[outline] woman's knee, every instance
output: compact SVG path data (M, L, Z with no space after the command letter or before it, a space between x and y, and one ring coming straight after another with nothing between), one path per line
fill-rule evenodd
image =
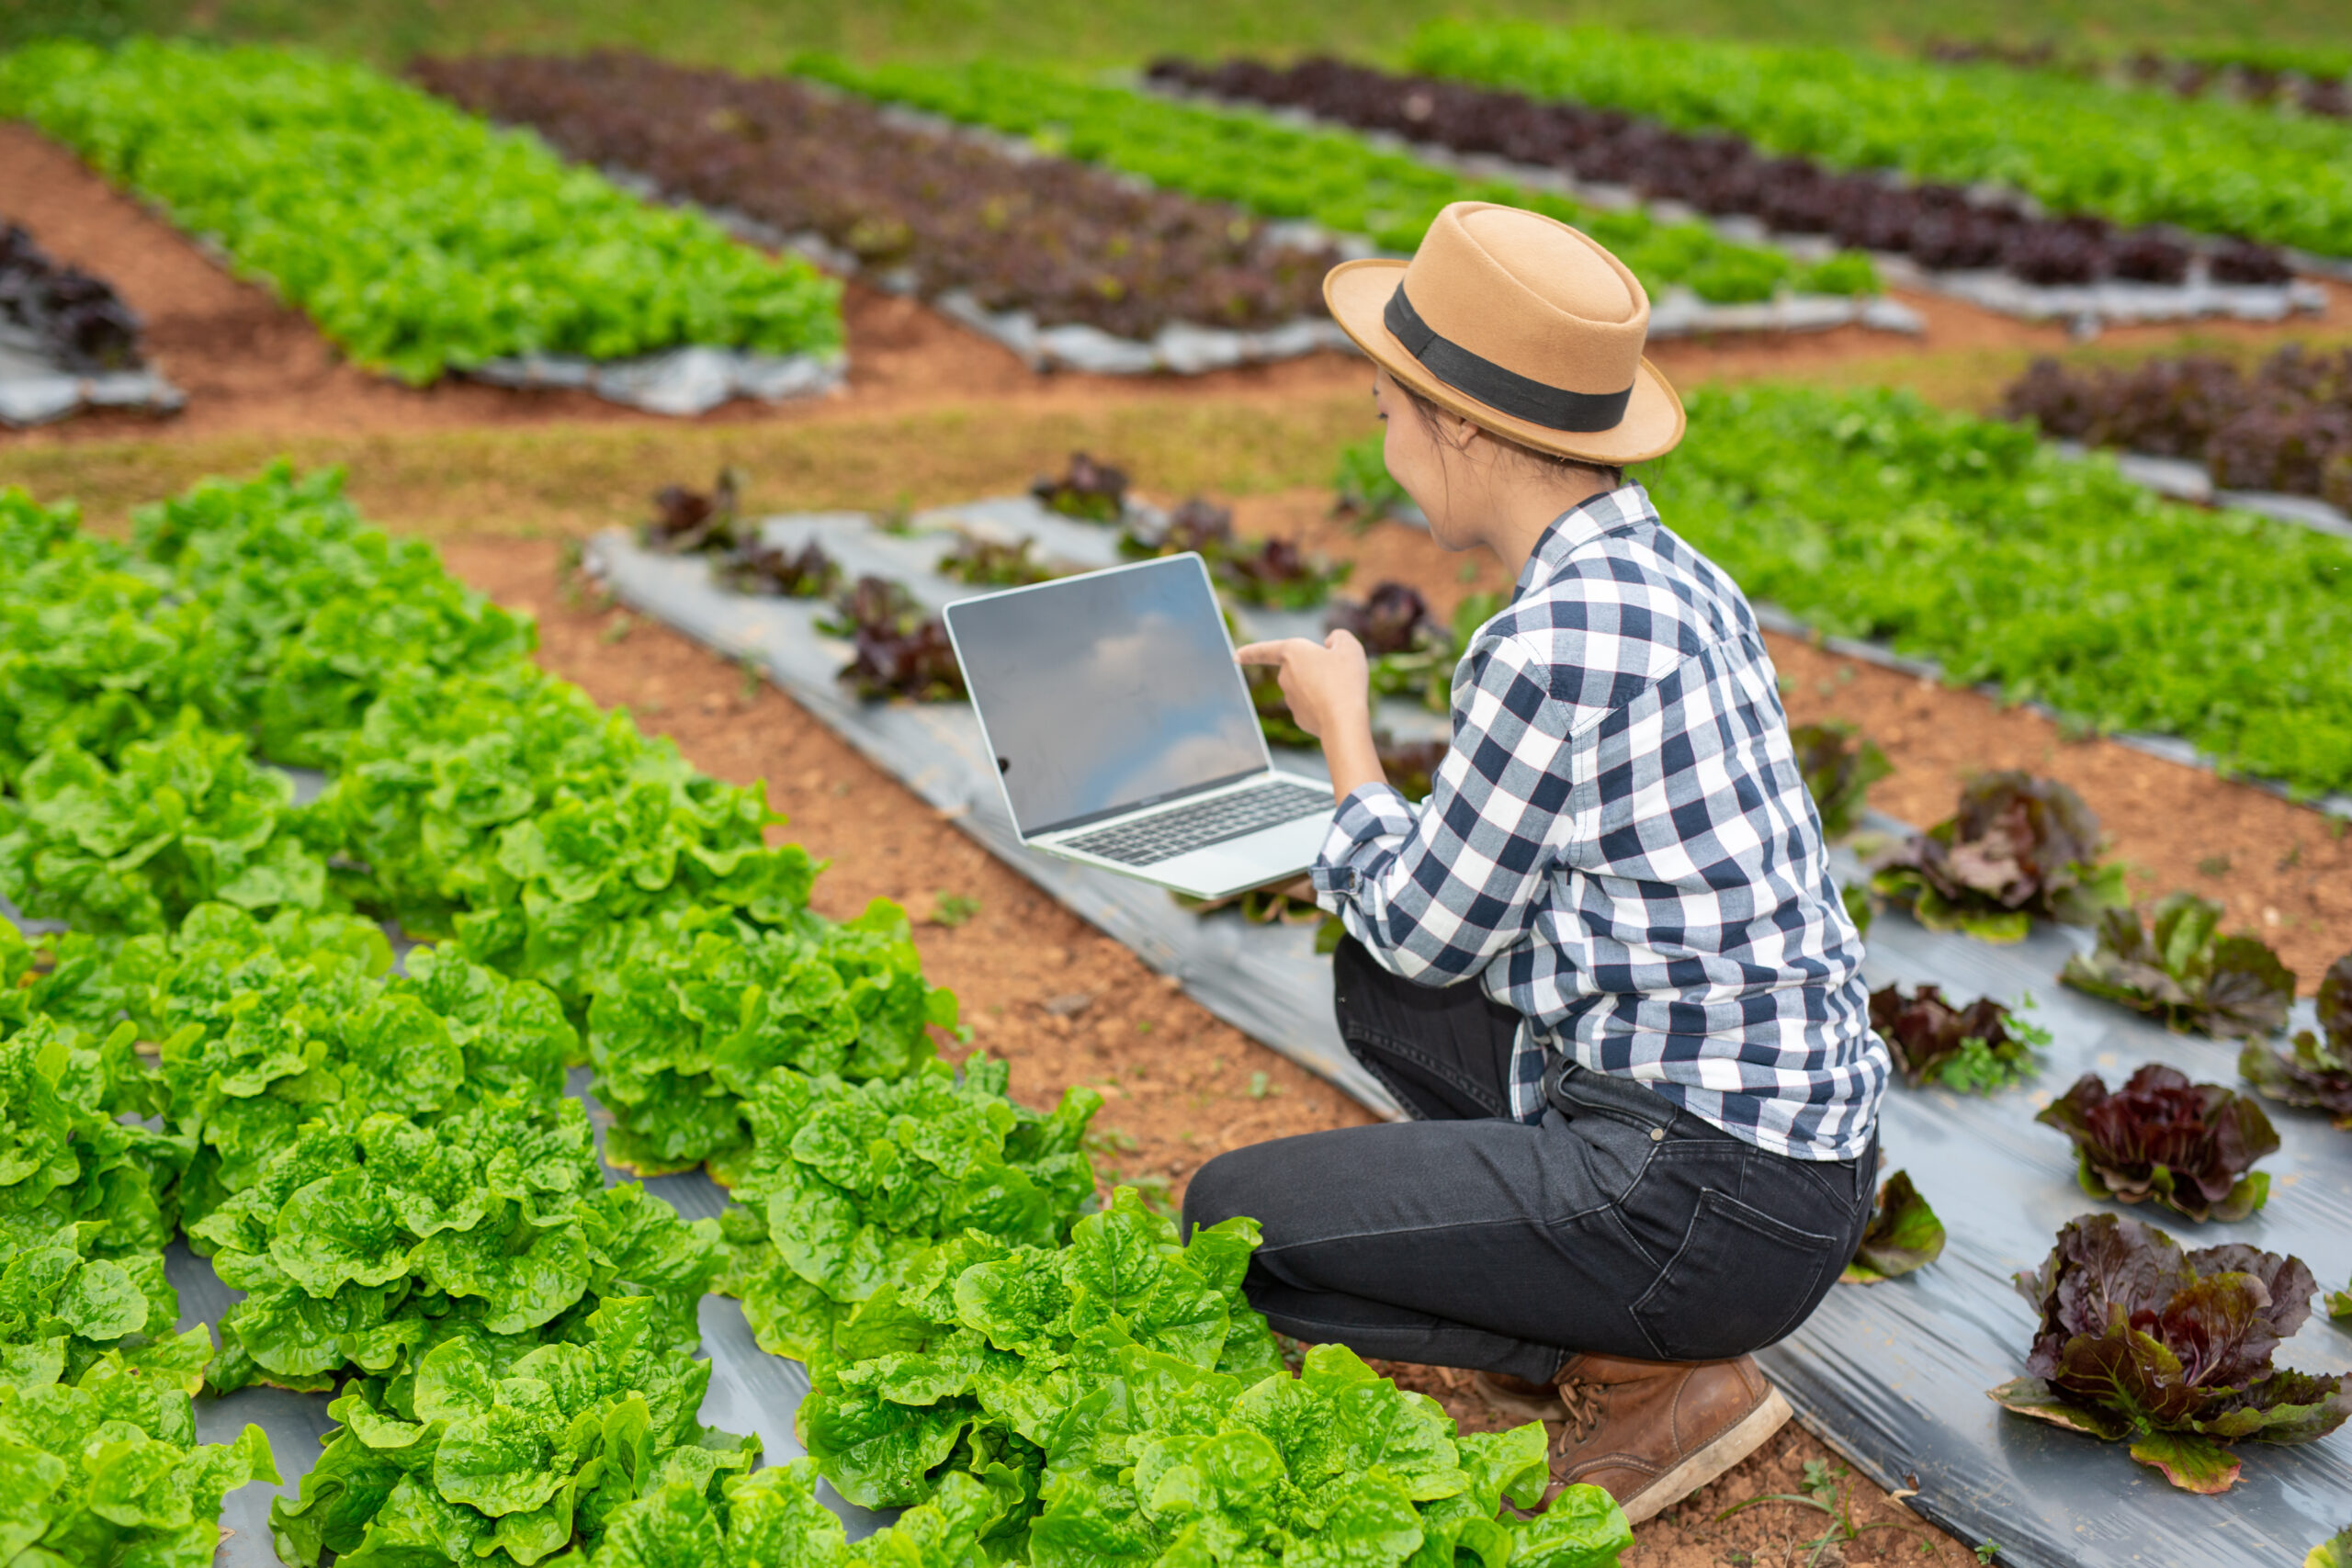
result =
M1195 1230L1206 1228L1251 1211L1246 1147L1216 1156L1197 1169L1187 1185L1182 1209L1180 1235L1188 1239Z

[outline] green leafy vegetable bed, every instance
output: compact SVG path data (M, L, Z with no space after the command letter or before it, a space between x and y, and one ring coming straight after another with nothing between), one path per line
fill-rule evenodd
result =
M1917 177L1962 183L1992 181L2020 188L2059 213L2091 213L2127 224L2157 222L2352 256L2352 125L2328 118L2283 117L2268 107L2205 99L2184 102L2161 90L2124 88L1996 65L1943 66L1831 47L1779 47L1591 28L1553 28L1529 24L1437 23L1420 33L1409 53L1410 68L1656 117L1682 130L1736 130L1770 152L1811 155L1841 168L1895 168Z
M1333 231L1366 234L1385 249L1411 252L1438 210L1452 200L1493 200L1542 211L1575 224L1613 250L1653 290L1685 282L1704 299L1725 302L1766 299L1782 288L1844 294L1876 291L1877 278L1849 255L1808 267L1774 250L1731 243L1700 223L1660 224L1638 210L1601 212L1544 191L1450 173L1400 153L1380 151L1345 131L1300 128L1255 113L1216 109L1078 81L1046 71L994 61L951 66L888 65L864 69L827 57L797 60L796 72L865 95L1028 137L1046 150L1136 175L1167 188L1237 205L1268 217L1309 220Z
M1464 1438L1433 1404L1326 1350L1294 1375L1239 1290L1255 1228L1238 1221L1177 1247L1171 1224L1125 1191L1101 1210L1082 1141L1098 1100L1077 1089L1049 1116L1013 1103L1002 1064L934 1060L955 998L923 981L904 914L886 903L842 925L806 909L814 867L796 846L768 847L760 793L721 785L527 662L532 634L352 514L334 479L275 471L141 512L127 546L82 536L70 511L0 495L0 894L78 928L29 941L0 922L0 1540L29 1561L198 1563L210 1557L223 1493L278 1471L261 1434L196 1445L190 1396L258 1382L331 1394L335 1428L270 1523L288 1563L697 1564L713 1561L1076 1565L1106 1553L1398 1568L1472 1552L1488 1568L1604 1568L1631 1537L1606 1494L1581 1486L1527 1521L1546 1473L1540 1429ZM752 1474L757 1442L699 1427L698 1303L713 1286L741 1294L763 1343L808 1358L816 1385L800 1418L815 1462ZM563 1094L565 1064L593 1060L614 1157L661 1169L707 1162L744 1202L689 1224L636 1181L605 1186L582 1103ZM243 1296L216 1326L180 1334L162 1248L182 1235ZM853 1498L915 1505L900 1523L852 1548L812 1493L819 1473ZM438 939L392 972L384 917ZM300 805L276 761L322 764L325 792Z
M1762 386L1690 396L1690 435L1677 453L1644 470L1668 525L1713 558L1757 599L1777 602L1827 634L1880 640L1905 654L1939 660L1949 680L1996 682L2010 700L2038 699L2086 726L2178 735L2236 768L2315 793L2352 788L2352 546L2244 513L2209 513L2158 500L2100 461L2071 461L2045 450L2027 428L1933 411L1909 394Z
M163 204L187 231L219 237L243 271L267 278L356 362L419 385L492 358L539 351L609 359L688 344L830 355L842 344L838 287L798 258L771 258L736 243L703 217L646 206L591 172L571 168L532 136L503 131L361 65L290 52L139 39L108 53L81 44L36 44L0 59L0 112L29 118L127 186Z

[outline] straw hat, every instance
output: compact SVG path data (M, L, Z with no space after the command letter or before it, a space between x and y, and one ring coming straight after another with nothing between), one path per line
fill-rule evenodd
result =
M1346 262L1328 273L1323 290L1332 316L1373 359L1418 393L1488 430L1526 446L1587 462L1614 466L1657 457L1673 447L1683 434L1684 412L1670 384L1642 355L1650 312L1646 292L1630 270L1594 241L1565 223L1535 213L1491 203L1463 201L1442 209L1410 261L1374 258Z

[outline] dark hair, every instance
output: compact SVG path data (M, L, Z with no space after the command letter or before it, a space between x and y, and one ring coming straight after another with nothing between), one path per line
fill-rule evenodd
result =
M1496 432L1484 425L1477 425L1481 432L1510 452L1529 464L1566 475L1586 474L1597 477L1609 489L1620 488L1625 483L1623 466L1598 464L1540 450ZM1434 432L1434 417L1442 411L1439 405L1392 374L1391 381L1404 395L1425 427Z

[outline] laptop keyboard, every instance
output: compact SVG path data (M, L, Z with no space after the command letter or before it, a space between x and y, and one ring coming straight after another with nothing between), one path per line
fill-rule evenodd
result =
M1271 827L1332 810L1329 790L1283 780L1274 781L1068 840L1059 845L1126 865L1144 866Z

